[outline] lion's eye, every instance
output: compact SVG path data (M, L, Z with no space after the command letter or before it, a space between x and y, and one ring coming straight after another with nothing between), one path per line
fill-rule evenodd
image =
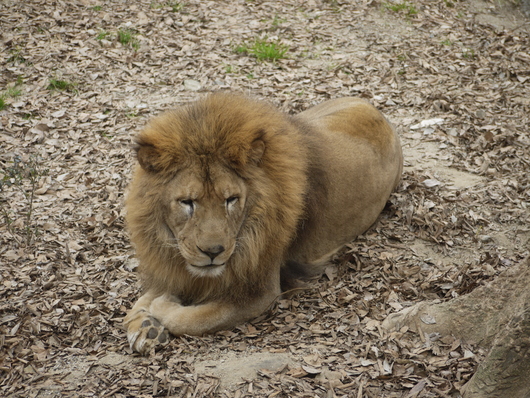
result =
M226 204L227 206L232 205L233 205L240 199L236 196L232 196L226 199Z
M193 213L195 206L195 204L193 200L189 199L182 199L184 200L179 200L180 205L185 208L185 209L190 215Z

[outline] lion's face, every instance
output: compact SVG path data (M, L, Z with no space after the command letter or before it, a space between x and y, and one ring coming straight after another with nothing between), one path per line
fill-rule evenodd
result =
M165 220L180 253L186 262L188 271L197 276L215 277L223 273L227 262L237 247L237 237L244 219L244 213L247 195L246 183L232 171L222 167L210 167L205 178L203 168L191 166L177 173L176 177L167 184L162 195L163 204L167 211L167 219Z

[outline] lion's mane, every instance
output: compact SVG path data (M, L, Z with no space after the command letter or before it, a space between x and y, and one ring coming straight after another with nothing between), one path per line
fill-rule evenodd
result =
M136 168L126 204L128 228L140 262L139 269L144 289L153 289L161 293L170 293L180 298L184 304L196 304L211 300L225 300L236 302L261 295L266 288L263 281L270 281L270 274L279 276L279 269L284 260L286 250L293 238L304 207L304 197L307 190L308 151L300 137L300 131L289 117L266 104L243 97L218 93L209 96L200 101L163 114L150 122L137 139L139 164ZM171 238L165 223L169 209L163 202L164 187L178 172L191 164L200 164L206 169L216 164L223 164L246 181L248 192L244 221L237 238L237 248L229 260L224 274L214 278L193 276L185 269L185 262ZM252 160L253 144L260 139L266 148L258 162Z

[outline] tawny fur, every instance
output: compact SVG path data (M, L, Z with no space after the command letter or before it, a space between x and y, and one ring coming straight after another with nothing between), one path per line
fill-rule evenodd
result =
M292 239L304 205L303 201L307 185L306 179L307 155L298 131L288 118L268 105L239 97L217 94L197 103L166 113L152 121L137 139L139 146L153 146L161 156L156 161L157 172L147 171L137 165L126 205L128 228L140 262L140 270L144 288L186 297L190 301L197 303L212 299L245 300L245 295L262 290L261 284L269 279L268 274L278 270L287 245ZM248 180L251 197L260 202L248 209L247 220L240 234L240 249L235 253L226 272L219 278L191 278L183 266L183 260L178 250L169 243L161 222L166 216L161 196L165 184L177 172L193 163L202 163L206 158L208 164L224 164ZM267 147L259 164L251 164L249 158L252 142L262 139Z
M140 273L145 294L126 318L131 348L144 353L156 343L143 325L148 317L156 318L173 334L199 334L225 328L259 315L280 292L280 267L288 262L295 264L321 264L343 245L365 230L374 222L399 179L402 161L397 135L381 114L366 102L351 98L326 102L293 118L264 103L233 94L213 94L200 101L163 114L152 120L139 136L137 152L139 164L136 168L126 204L128 228L140 262ZM191 171L190 178L201 180L201 197L210 204L218 196L216 181L224 179L235 184L243 180L245 195L239 199L244 205L236 231L229 230L238 242L219 276L193 275L178 243L179 230L170 222L175 204L172 189L174 181L189 183L183 175ZM196 232L192 224L187 224L192 236ZM195 220L198 226L209 221ZM231 213L226 211L229 226Z

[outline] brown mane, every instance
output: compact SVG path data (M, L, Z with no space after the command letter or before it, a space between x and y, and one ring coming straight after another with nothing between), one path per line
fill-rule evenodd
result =
M307 149L300 139L300 132L288 117L266 104L234 95L214 94L200 101L166 113L152 120L137 139L137 154L140 165L136 168L127 203L127 221L140 263L140 269L144 288L173 293L187 303L198 303L210 300L224 299L234 301L263 293L262 282L270 272L277 272L284 259L285 249L293 237L303 208L307 186ZM231 259L226 272L218 279L194 277L186 271L183 260L164 221L167 210L161 203L160 193L167 182L180 170L198 163L210 168L217 164L224 165L246 180L250 191L245 221L238 237L238 247Z

